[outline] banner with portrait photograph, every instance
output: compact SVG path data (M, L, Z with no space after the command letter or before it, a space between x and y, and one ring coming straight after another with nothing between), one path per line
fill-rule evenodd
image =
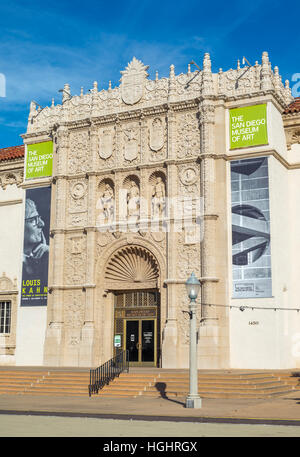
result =
M24 226L23 261L22 270L21 299L21 306L47 306L48 280L49 244L50 211L51 199L51 186L28 189L26 191Z
M272 297L271 263L270 240L269 182L268 177L268 157L258 157L256 158L231 161L231 189L232 211L232 255L233 277L233 298L247 298Z

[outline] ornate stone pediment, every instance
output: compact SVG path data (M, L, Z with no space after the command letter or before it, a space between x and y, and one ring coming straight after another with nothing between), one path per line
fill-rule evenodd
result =
M15 281L14 282L9 278L6 275L4 271L2 275L0 278L0 292L11 292L16 290L17 288Z
M135 104L140 101L144 93L144 88L146 79L148 75L146 71L148 67L134 57L132 61L128 65L124 71L121 71L122 76L121 81L121 89L122 99L126 104L131 105Z

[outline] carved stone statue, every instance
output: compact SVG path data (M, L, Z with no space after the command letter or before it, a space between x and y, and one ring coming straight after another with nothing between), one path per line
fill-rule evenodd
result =
M128 189L127 198L127 213L130 218L133 217L138 217L139 215L140 201L140 194L139 189L135 182L131 180L129 191Z
M161 177L157 177L156 182L157 183L153 186L152 193L152 214L154 218L157 218L162 217L163 214L165 209L165 187Z
M105 188L103 193L100 198L98 207L101 211L101 213L99 217L100 221L105 224L112 223L114 218L114 194L113 190L110 186L109 184L105 184Z

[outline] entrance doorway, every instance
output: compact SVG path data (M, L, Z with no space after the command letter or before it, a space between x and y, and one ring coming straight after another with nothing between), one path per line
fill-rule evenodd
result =
M128 350L130 366L157 366L159 359L159 294L155 289L150 291L124 291L115 293L115 308L114 331L114 350L116 355L119 350Z
M141 319L137 320L126 320L126 349L128 350L129 358L129 363L147 364L156 365L156 355L155 351L156 345L156 320L150 319L147 320Z

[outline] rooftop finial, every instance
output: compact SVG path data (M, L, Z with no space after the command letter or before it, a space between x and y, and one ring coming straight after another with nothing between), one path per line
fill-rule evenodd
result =
M261 84L260 86L261 90L271 90L273 85L272 84L271 75L270 64L268 54L267 52L263 52L262 57L261 76Z
M212 80L211 63L210 55L209 53L205 53L203 61L203 67L202 76L203 74L202 81L202 93L203 95L207 95L209 96L214 94L213 79Z
M68 83L66 83L63 90L60 90L61 93L62 91L62 102L64 103L66 101L71 99L71 95L70 86Z
M170 67L170 73L169 75L170 79L175 79L175 66L172 64Z

